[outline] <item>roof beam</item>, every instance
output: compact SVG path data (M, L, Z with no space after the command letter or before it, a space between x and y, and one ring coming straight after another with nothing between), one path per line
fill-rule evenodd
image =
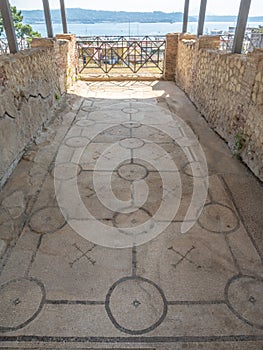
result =
M14 53L13 54L18 52L18 48L15 30L12 16L9 1L7 0L1 0L0 3L0 8L2 16L4 28L5 30L8 42L10 53Z
M242 48L245 35L247 22L251 3L251 0L241 0L240 5L238 18L237 23L234 40L233 42L232 53L236 53L240 54L242 52Z
M47 32L49 38L53 38L53 31L51 19L51 16L49 4L49 0L42 0L43 2L44 11L46 24Z
M183 25L182 33L186 33L187 32L188 20L189 8L189 4L190 0L185 0L184 10Z
M197 36L199 36L203 35L204 24L205 20L206 10L207 0L201 0L200 7L199 17L198 24Z
M63 29L63 33L66 34L68 33L67 22L66 17L65 4L64 0L60 0L61 14Z

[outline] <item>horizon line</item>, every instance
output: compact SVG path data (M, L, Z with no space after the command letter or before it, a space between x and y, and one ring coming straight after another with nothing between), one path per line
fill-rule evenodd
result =
M179 13L183 14L183 11L177 11L167 12L162 10L144 11L135 11L113 10L93 9L77 7L67 7L66 10L71 9L76 9L89 11L108 12L115 12L134 13L149 13L149 14L153 13L158 12L166 14ZM209 13L211 14L206 14L206 16L223 17L227 17L232 16L238 17L238 14L213 14ZM44 11L42 8L24 9L19 8L16 6L18 10L25 11ZM249 16L249 18L258 17L263 17L263 13L262 15L253 15ZM189 17L197 17L200 15L196 14L189 14ZM56 10L60 11L60 7L52 8L49 10Z

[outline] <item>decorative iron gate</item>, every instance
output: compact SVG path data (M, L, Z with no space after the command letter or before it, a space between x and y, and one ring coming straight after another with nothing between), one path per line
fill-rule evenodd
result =
M136 73L143 68L143 69L153 73L163 73L164 67L163 68L165 49L165 37L161 36L149 37L151 36L135 37L137 38L120 36L113 37L105 36L99 36L95 37L78 37L79 72L83 72L88 69L87 73L98 69L102 72L107 74L114 69L120 71L123 69Z

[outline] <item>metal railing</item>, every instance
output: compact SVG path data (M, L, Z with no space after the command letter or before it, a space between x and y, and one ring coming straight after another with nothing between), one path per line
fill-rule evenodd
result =
M97 70L107 74L113 70L118 71L127 70L137 74L141 69L154 73L163 73L164 67L165 41L165 37L161 36L143 36L137 37L115 36L97 36L95 37L79 37L77 40L79 64L79 71L89 73L93 70Z
M0 38L0 55L3 54L8 54L10 52L9 49L8 42L6 38ZM19 50L22 50L30 48L30 43L28 39L26 38L17 38L17 41Z
M252 52L255 48L263 48L263 34L261 33L249 33L251 34L246 34L243 42L242 53L247 54L248 52ZM234 39L234 34L226 34L220 36L221 41L220 44L220 50L227 52L231 52L232 50Z

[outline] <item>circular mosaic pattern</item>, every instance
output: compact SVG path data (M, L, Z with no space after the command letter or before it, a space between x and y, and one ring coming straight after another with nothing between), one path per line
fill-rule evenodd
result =
M127 107L129 108L123 108L122 111L127 114L135 114L139 112L139 110L135 108Z
M45 207L40 209L33 213L30 219L29 225L32 230L38 233L44 234L48 233L52 233L57 231L63 227L66 223L65 219L62 214L59 208L57 207Z
M138 226L147 222L152 218L151 214L143 208L140 208L135 211L130 213L118 213L120 212L115 213L114 217L113 218L113 223L115 227L122 228L132 228Z
M140 148L144 145L144 141L140 139L136 138L127 138L120 141L120 146L127 149L135 149Z
M70 147L77 148L84 147L88 145L90 140L89 139L84 137L79 136L77 137L73 137L66 139L65 144Z
M134 128L138 128L142 126L142 124L138 122L134 121L130 121L128 122L122 123L121 125L125 127L130 129Z
M207 176L207 173L205 168L203 168L201 163L197 161L193 161L195 162L190 162L185 165L182 170L187 175L192 177L196 177L201 178Z
M200 226L205 229L211 232L218 233L227 233L235 231L239 225L239 221L234 211L230 208L222 204L216 203L210 203L205 205L201 214L198 220Z
M148 173L147 169L143 166L138 164L132 163L128 164L121 165L118 169L118 175L122 178L129 181L137 181L145 178L148 174Z
M81 167L77 164L73 163L59 163L61 164L56 164L52 172L53 177L59 180L68 180L72 179L77 176L80 172L81 171Z
M106 301L105 305L107 313L114 326L121 331L129 334L136 335L147 333L155 329L162 323L166 316L167 312L167 302L163 292L156 284L151 281L141 277L135 276L123 278L116 282L110 289L106 297Z
M235 276L227 282L225 291L227 304L231 311L240 319L246 323L252 326L263 329L263 279L252 276Z
M95 125L95 121L91 120L80 120L76 122L76 125L82 127L89 127Z
M45 292L43 284L37 280L32 278L20 278L8 282L0 286L0 331L14 331L23 328L36 318L37 315L41 312L45 299Z

